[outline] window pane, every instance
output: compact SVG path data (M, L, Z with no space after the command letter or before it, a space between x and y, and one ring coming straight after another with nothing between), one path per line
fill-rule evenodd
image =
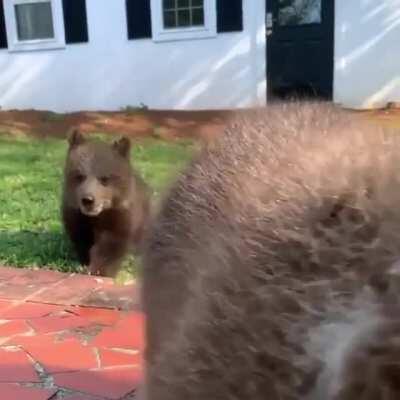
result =
M52 13L50 2L42 2L38 3L33 3L19 4L15 5L15 9L17 28L18 39L22 41L40 39L45 39L54 38L54 33Z
M163 9L174 9L176 6L176 0L163 0Z
M321 0L279 0L279 25L301 25L317 23L321 23Z
M197 26L203 26L204 24L204 10L201 8L197 8L199 9L193 9L192 12L192 25Z
M164 28L175 28L177 25L176 16L176 12L174 11L164 11Z
M192 26L205 26L204 0L163 0L164 29L171 28L186 28Z
M183 10L178 10L178 26L181 27L186 27L191 25L190 16L190 11L189 9Z
M177 0L177 7L181 8L184 7L182 8L187 8L191 5L189 5L189 0Z

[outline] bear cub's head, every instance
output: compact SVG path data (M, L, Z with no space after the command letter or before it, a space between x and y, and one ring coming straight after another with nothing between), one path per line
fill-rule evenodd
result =
M78 209L86 216L95 217L107 210L124 207L130 192L133 181L132 176L133 172L130 162L130 141L126 138L119 139L110 144L104 142L87 140L79 131L75 130L69 137L69 146L65 168L65 183L64 194L66 202L70 207Z

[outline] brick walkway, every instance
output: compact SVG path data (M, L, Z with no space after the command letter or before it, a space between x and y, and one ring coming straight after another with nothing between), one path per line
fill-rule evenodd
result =
M81 275L71 275L48 271L33 271L0 267L0 400L131 400L142 378L143 315L139 312L137 290L136 286L115 286L111 280Z

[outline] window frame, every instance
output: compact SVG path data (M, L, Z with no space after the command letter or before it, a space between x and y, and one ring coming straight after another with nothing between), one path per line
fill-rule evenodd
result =
M28 51L58 49L66 48L65 38L64 21L63 15L62 0L4 0L4 9L8 42L8 48L9 52ZM53 24L54 38L27 40L20 41L18 38L17 17L16 16L15 5L21 4L46 3L46 2L51 4Z
M164 28L163 11L163 0L151 0L151 14L153 37L153 41L158 42L200 39L216 37L217 35L217 7L216 0L204 0L204 25L198 26L181 27L173 28Z

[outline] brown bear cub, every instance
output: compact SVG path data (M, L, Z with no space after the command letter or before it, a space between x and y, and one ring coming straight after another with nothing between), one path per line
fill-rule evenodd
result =
M64 183L62 203L62 216L65 229L75 249L79 260L81 264L87 266L91 274L114 277L124 256L133 249L139 249L149 213L149 192L147 186L131 166L130 159L130 142L127 138L123 138L110 145L104 142L87 140L80 132L74 131L69 138L69 146L64 173Z
M327 104L273 104L265 111L250 113L233 121L212 147L206 150L193 162L171 190L150 229L144 257L143 284L143 303L147 324L146 400L380 400L400 400L400 135L368 125L353 114L340 111Z

